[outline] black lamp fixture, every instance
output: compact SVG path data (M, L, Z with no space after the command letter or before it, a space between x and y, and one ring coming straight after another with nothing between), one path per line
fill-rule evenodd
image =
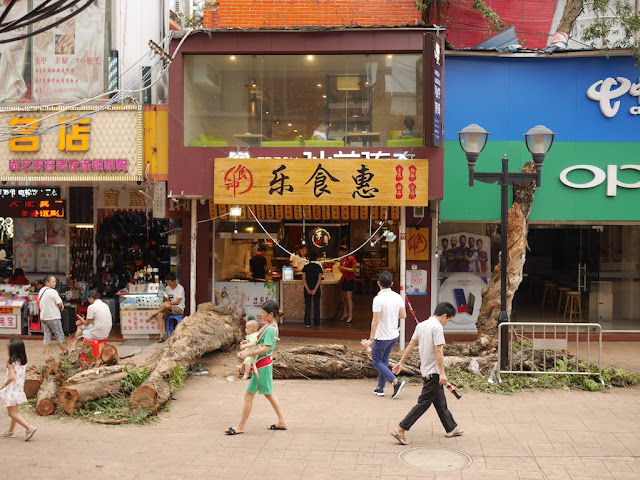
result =
M252 55L253 59L253 76L252 80L249 81L249 83L245 84L245 87L252 89L258 88L260 85L256 80L256 68L255 64L256 60L256 55L254 54Z
M466 156L469 174L469 186L473 187L475 180L485 183L496 183L501 186L501 311L498 318L498 324L509 321L506 307L507 283L507 264L508 200L508 190L510 185L523 184L535 181L537 189L541 184L541 172L544 159L552 145L556 134L543 125L538 125L530 129L525 135L526 146L532 155L536 171L531 173L516 172L510 173L508 167L508 159L505 154L502 159L502 172L475 172L476 163L480 154L485 147L490 133L477 124L471 124L458 132L460 145ZM500 338L500 369L506 369L508 361L508 329L502 328Z

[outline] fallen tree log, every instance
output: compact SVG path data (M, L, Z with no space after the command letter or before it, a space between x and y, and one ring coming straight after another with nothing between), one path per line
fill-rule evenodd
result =
M86 370L72 377L59 388L57 392L57 401L59 405L63 407L66 413L70 414L76 411L85 403L96 399L114 395L116 393L121 391L121 381L128 375L123 366L108 366L94 369Z
M37 395L36 412L43 416L54 414L57 405L56 401L57 391L64 378L64 374L62 371L60 362L53 362L46 367L43 373L43 381Z
M371 354L363 350L349 351L345 345L306 345L285 350L275 351L273 357L273 377L278 379L313 378L320 379L341 378L345 379L368 378L374 378L378 376L378 371L371 365ZM481 356L455 357L445 357L445 366L450 367L467 369L472 359L478 361L480 370L490 370L496 360L496 356ZM415 350L404 366L401 375L406 376L421 376L419 356ZM390 366L394 366L401 358L401 353L393 353L390 357Z
M169 399L171 394L170 383L170 378L175 367L183 365L192 366L203 354L216 350L228 348L241 340L243 333L239 323L240 317L239 313L231 307L215 306L212 302L199 305L195 313L185 318L179 323L171 336L155 354L149 360L148 368L152 370L148 379L131 394L131 405L133 409L141 408L155 412Z
M24 390L26 397L30 399L36 397L41 386L43 379L42 374L37 366L29 366L26 370L25 379Z
M115 365L119 363L119 357L117 349L115 346L109 344L105 344L100 355L99 360L100 365Z

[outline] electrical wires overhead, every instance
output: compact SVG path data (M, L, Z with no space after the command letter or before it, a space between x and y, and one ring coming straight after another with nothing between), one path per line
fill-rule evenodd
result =
M39 5L35 7L20 18L5 22L5 20L9 15L18 0L11 0L0 15L0 34L8 33L22 29L44 21L52 17L56 17L65 10L69 12L55 21L40 28L21 35L0 39L0 43L9 43L31 37L50 29L74 17L90 6L96 0L45 0Z

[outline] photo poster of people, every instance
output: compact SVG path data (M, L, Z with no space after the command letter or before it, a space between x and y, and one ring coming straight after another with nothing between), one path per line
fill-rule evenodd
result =
M21 103L55 103L73 101L92 97L104 91L107 58L106 45L106 3L110 0L96 0L87 8L75 16L32 37L21 39L0 44L0 101L8 104ZM10 22L24 17L29 11L43 4L45 0L18 0L11 8L5 21ZM36 23L30 28L39 30L60 20L78 7L72 7ZM28 26L0 34L0 39L5 40L19 37L27 33ZM9 5L10 0L0 0L0 12ZM31 62L26 61L30 55Z
M452 330L460 330L471 331L476 330L476 324L482 301L481 290L487 285L491 272L491 242L489 236L466 232L457 232L438 236L437 245L438 261L438 302L451 302L457 310L457 314L445 328Z

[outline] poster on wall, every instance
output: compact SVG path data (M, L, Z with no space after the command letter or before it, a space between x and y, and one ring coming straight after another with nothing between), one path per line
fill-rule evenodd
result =
M215 305L231 305L237 308L241 308L243 313L242 317L245 321L254 320L260 321L260 317L262 306L267 300L273 300L277 302L277 283L265 282L216 282L215 287Z
M24 38L19 40L11 41L4 43L0 43L0 102L15 103L22 101L28 101L28 88L25 79L25 67L27 63L28 39ZM28 6L28 2L22 1L14 4L3 20L3 24L7 25L14 21L24 17L27 13ZM0 34L0 40L4 40L19 37L27 33L28 26L23 27ZM7 2L1 2L6 7Z
M58 266L58 258L57 251L56 247L50 246L38 246L36 252L36 271L40 272L47 273L55 272Z
M16 259L15 266L22 269L26 272L35 272L35 250L32 246L27 246L15 245L15 251Z
M16 218L14 221L14 244L21 245L44 245L46 242L46 219L26 219Z
M416 261L420 260L427 261L429 260L429 228L411 227L407 227L407 236L406 259L409 261Z
M438 302L451 302L458 312L446 328L452 329L475 330L477 320L481 305L481 290L487 285L491 272L491 264L490 237L467 232L458 232L439 236L437 250L439 262L438 267L438 279L439 283L438 296Z
M65 102L92 97L104 91L105 49L105 0L96 0L79 14L33 37L32 65L33 69L33 101L37 103L50 103ZM35 24L35 28L40 28L58 21L68 14L68 10ZM33 5L35 9L46 1L42 0L35 0Z
M65 220L55 219L46 219L46 245L65 245L65 238L66 224Z
M427 270L416 269L414 270L406 270L406 295L427 295Z

